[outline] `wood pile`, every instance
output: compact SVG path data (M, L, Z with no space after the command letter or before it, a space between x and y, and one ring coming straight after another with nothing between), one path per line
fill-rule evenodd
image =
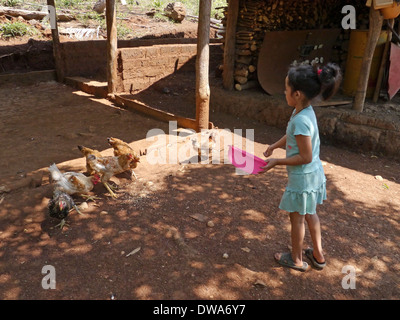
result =
M239 13L236 32L236 52L234 78L235 78L235 88L238 90L254 87L254 82L257 83L257 74L256 69L259 53L266 33L273 31L307 30L312 29L335 28L341 28L341 22L343 18L341 11L343 6L347 4L355 5L350 1L330 0L240 0L239 5ZM227 7L223 11L224 17L221 23L226 27L227 15ZM365 10L364 3L361 8L364 13Z

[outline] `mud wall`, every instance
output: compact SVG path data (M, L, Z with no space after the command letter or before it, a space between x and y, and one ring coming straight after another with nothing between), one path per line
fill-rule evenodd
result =
M399 159L400 157L400 125L395 123L376 118L356 111L332 107L313 107L317 116L321 140L326 143L337 145L341 147L345 146L352 150L367 153L371 152L380 154ZM240 117L247 117L269 125L285 129L292 113L293 109L287 105L286 101L282 98L273 97L259 92L231 92L228 96L221 87L213 86L211 89L211 96L210 107L212 111L216 111L225 112Z
M117 92L132 92L145 89L157 81L172 74L178 70L186 69L188 71L194 71L195 65L195 59L197 51L197 44L179 45L158 45L146 47L130 48L118 49L118 72L119 80L117 86Z
M118 63L118 75L117 92L130 92L145 89L157 81L179 70L195 72L195 59L197 51L197 46L196 39L148 39L144 40L118 41L118 49L117 55ZM78 76L92 78L99 80L106 81L106 66L107 62L106 51L106 40L93 41L67 42L62 44L63 52L65 73L67 77ZM217 65L221 63L223 52L220 44L215 40L211 40L210 49L210 69L216 68Z

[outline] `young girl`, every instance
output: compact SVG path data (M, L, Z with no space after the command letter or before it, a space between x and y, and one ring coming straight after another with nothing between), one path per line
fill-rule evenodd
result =
M305 220L308 225L313 244L313 249L308 249L304 252L315 268L322 269L326 264L322 249L320 221L316 213L316 206L326 200L326 179L319 156L320 150L320 142L316 116L310 102L320 96L324 101L335 95L341 80L341 73L339 67L330 63L319 70L309 65L295 66L290 68L285 81L285 92L288 105L295 108L287 127L286 135L270 146L264 153L264 157L270 157L275 149L286 147L286 159L269 159L267 164L264 168L266 172L278 165L286 165L288 174L288 184L281 200L279 208L290 213L292 249L292 253L276 253L274 257L281 265L302 271L307 270L308 264L303 261L302 254L303 241L305 233Z

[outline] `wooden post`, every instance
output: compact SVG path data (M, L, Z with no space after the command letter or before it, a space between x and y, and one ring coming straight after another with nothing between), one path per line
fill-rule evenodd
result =
M108 92L109 96L112 98L116 91L117 77L117 40L117 30L116 9L115 0L106 0L106 12L107 34L107 70Z
M51 31L52 35L53 55L54 56L57 79L59 82L63 82L65 77L63 61L62 56L62 51L59 38L57 19L55 0L47 0L48 9L50 16L50 25L52 26Z
M391 43L392 37L392 33L389 27L387 41L385 45L384 51L383 53L380 67L377 82L377 86L376 86L373 98L373 102L375 103L378 101L382 85L383 77L385 69L386 69L387 63L389 56L389 51ZM394 18L389 21L390 26L393 28L394 24Z
M353 109L357 111L362 112L364 107L368 85L368 81L373 57L375 50L382 28L383 22L383 18L379 10L375 10L373 5L370 9L370 18L369 16L370 23L366 48L364 54L359 80L354 102Z
M234 78L235 58L236 32L237 24L239 9L239 0L230 0L228 4L227 19L226 29L224 50L223 69L223 85L225 89L229 90L233 90L234 86Z
M209 48L210 26L211 4L211 0L200 0L199 10L198 33L197 48L196 71L196 120L197 132L199 132L203 129L209 129L209 104L210 98L209 75Z

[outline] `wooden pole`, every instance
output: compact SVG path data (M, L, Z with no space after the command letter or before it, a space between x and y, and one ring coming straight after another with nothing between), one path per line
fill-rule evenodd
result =
M196 72L196 118L197 132L199 132L203 129L209 129L209 104L210 98L209 75L209 48L210 26L211 4L211 0L200 0L199 9L198 34L197 47Z
M368 85L368 81L373 57L375 50L382 28L383 22L383 18L379 10L375 10L373 5L371 6L369 19L370 23L367 43L363 58L360 76L354 102L353 109L357 111L362 112L364 107Z
M235 58L236 34L237 23L239 10L239 0L230 0L228 4L227 18L225 40L224 52L223 69L223 85L225 89L229 90L233 90L234 86L234 80Z
M117 75L117 30L116 9L115 0L106 0L106 12L107 34L107 70L108 92L109 96L113 98L115 91L116 93Z
M54 56L57 79L59 82L63 82L65 76L62 55L62 51L59 38L57 19L55 0L47 0L48 9L50 16L51 31L52 35L53 49L53 56Z
M377 86L376 86L373 98L373 102L375 103L378 101L382 85L384 72L386 68L388 59L389 57L389 51L392 38L392 33L389 27L387 41L385 45L384 51L383 53L380 67L377 82ZM394 24L394 18L389 21L390 26L393 28Z

